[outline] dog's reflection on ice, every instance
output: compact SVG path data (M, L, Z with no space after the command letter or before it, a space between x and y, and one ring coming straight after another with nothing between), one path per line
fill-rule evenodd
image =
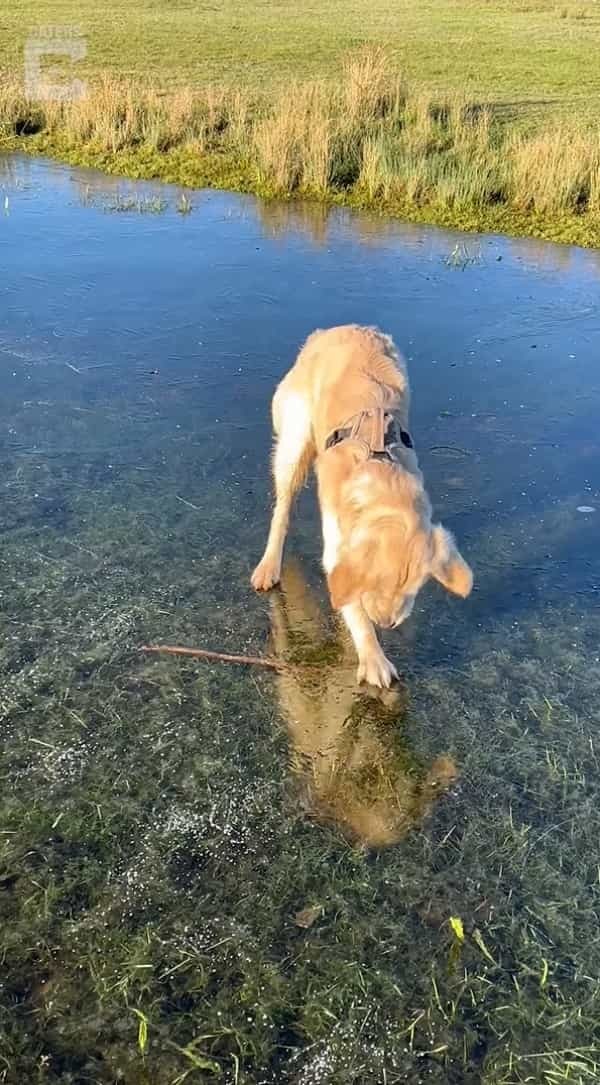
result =
M411 754L402 735L407 705L406 694L401 687L389 691L356 689L356 663L352 643L341 626L332 633L329 615L322 611L297 564L287 563L280 588L270 595L272 640L275 655L298 665L280 673L276 680L281 712L289 734L291 770L307 814L321 822L335 823L348 838L367 847L384 847L398 842L412 827L421 823L436 802L457 780L457 769L450 756L438 756L427 769Z

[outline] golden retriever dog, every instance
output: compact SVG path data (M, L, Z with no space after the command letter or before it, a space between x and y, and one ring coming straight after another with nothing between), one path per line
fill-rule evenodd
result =
M283 550L292 502L311 465L315 464L324 543L323 560L332 606L343 615L358 654L358 681L388 688L398 672L384 655L373 626L396 627L410 615L418 591L431 576L451 592L466 598L472 587L472 571L459 553L450 532L431 521L431 509L408 428L409 391L406 367L391 338L374 328L349 325L314 332L305 343L295 363L275 391L272 408L275 443L273 466L276 500L265 552L251 579L255 590L268 590L280 580Z
M282 578L282 590L271 594L270 611L273 648L278 658L296 661L276 676L276 687L280 710L290 740L290 773L306 815L322 824L334 825L350 842L369 848L383 848L401 841L411 829L421 826L442 796L454 786L459 775L455 763L448 755L439 755L426 767L408 746L404 733L408 710L406 691L401 687L390 690L357 691L356 686L354 649L346 630L331 630L325 614L310 589L298 563L286 563Z

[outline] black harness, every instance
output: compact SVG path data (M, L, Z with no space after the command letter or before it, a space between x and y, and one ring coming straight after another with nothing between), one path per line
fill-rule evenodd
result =
M410 434L399 426L392 412L379 408L373 408L359 412L354 416L343 426L333 431L328 437L325 444L326 450L350 439L360 440L367 446L369 458L394 462L392 451L394 447L400 444L409 450L414 447ZM370 436L368 440L362 431L367 420L369 422Z

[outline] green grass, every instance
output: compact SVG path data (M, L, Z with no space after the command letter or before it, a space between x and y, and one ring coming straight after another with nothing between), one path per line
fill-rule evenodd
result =
M491 111L458 94L437 98L402 83L384 50L363 49L345 58L338 82L304 82L270 96L229 88L182 89L166 93L141 87L133 81L103 76L81 100L39 102L26 99L18 82L0 86L0 135L5 146L49 154L134 177L152 177L192 186L212 185L274 196L296 196L367 208L410 219L474 229L523 233L589 245L600 245L600 137L582 121L563 121L531 134L514 131Z
M115 3L108 9L66 2L40 6L27 1L3 15L5 36L0 87L0 137L5 150L17 146L136 177L159 178L195 186L212 185L269 195L299 195L376 210L399 217L463 228L532 235L591 246L600 246L600 148L596 120L600 98L600 69L593 59L600 50L600 10L594 5L525 0L520 3L380 3L374 14L361 2L298 7L228 3L210 8L189 4ZM42 110L22 101L23 48L38 26L79 26L87 44L87 57L73 65L54 59L62 78L86 77L90 86L90 104L62 110L52 103ZM361 46L366 59L363 83L348 68L348 59ZM48 59L44 75L55 77Z
M362 0L286 3L231 0L211 4L180 0L112 0L100 6L88 0L20 0L19 5L4 5L2 16L4 63L12 72L20 67L24 43L31 29L41 25L66 23L80 26L88 42L88 58L80 66L91 75L106 71L119 75L148 76L156 86L197 85L212 82L267 88L295 77L336 76L343 55L363 42L387 46L394 62L409 81L437 92L460 91L485 100L520 109L524 103L544 104L545 112L574 105L592 111L600 99L600 68L593 60L600 51L600 10L592 0L578 4L548 0L424 0L379 0L374 7Z

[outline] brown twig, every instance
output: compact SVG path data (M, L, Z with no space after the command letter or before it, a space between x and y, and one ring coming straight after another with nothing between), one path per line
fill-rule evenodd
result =
M145 645L140 647L140 652L157 653L163 653L188 656L202 659L246 665L257 665L281 671L287 669L287 664L283 661L268 657L264 657L224 653L212 650L169 645Z

